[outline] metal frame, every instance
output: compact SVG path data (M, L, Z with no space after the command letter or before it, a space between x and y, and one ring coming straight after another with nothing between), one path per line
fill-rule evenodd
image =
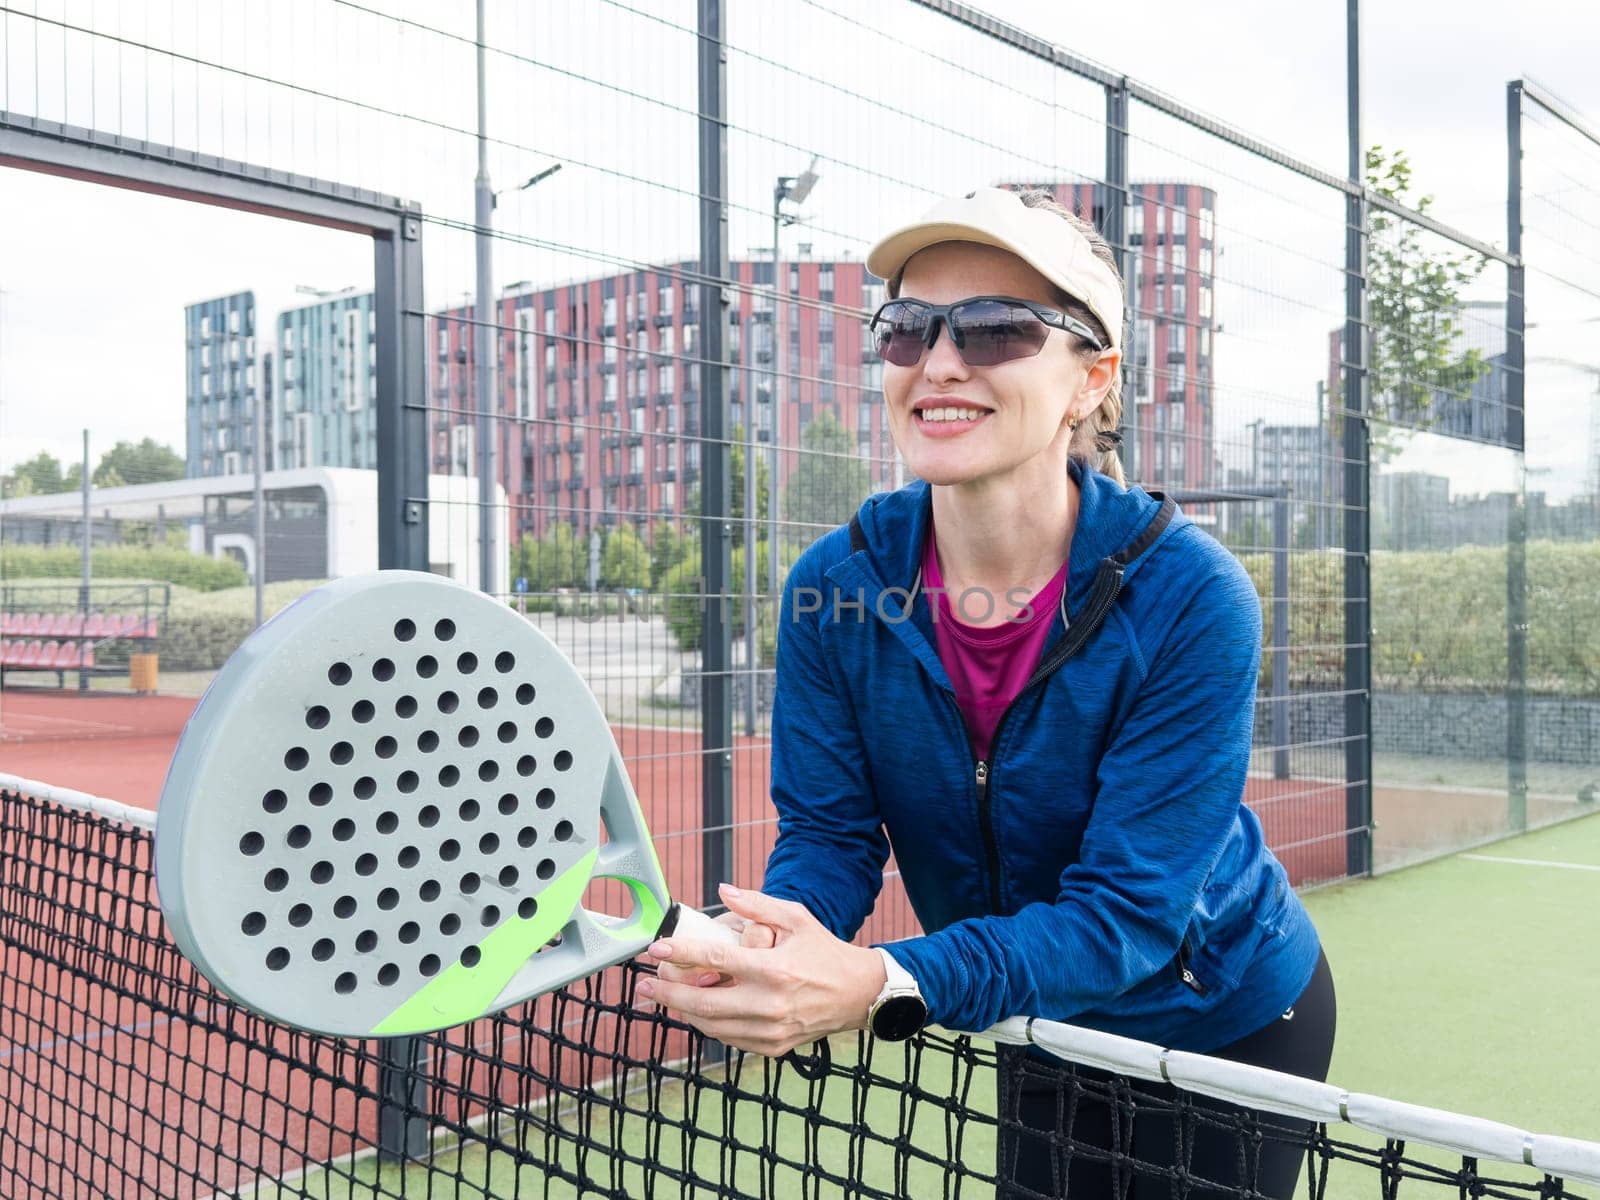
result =
M374 239L378 504L379 568L428 570L426 394L420 209L416 204L356 188L86 128L0 111L0 165L338 229ZM424 1042L397 1038L382 1045L379 1151L392 1156L421 1153L426 1147Z

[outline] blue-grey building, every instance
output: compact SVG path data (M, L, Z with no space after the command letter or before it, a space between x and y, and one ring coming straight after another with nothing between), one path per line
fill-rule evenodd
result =
M373 468L376 464L376 349L372 293L349 291L279 314L276 325L274 430L278 462L282 468L321 467Z
M260 375L255 333L256 309L254 292L244 291L186 306L186 474L191 478L243 473L254 470L253 406L257 388L265 386ZM270 450L263 469L272 467Z

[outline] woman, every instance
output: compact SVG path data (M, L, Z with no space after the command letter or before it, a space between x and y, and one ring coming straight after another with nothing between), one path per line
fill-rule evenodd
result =
M746 924L742 948L670 938L651 948L660 973L640 991L716 1039L770 1055L852 1027L903 1038L926 1022L971 1031L1020 1013L1324 1079L1331 1054L1335 997L1316 933L1243 800L1262 632L1258 595L1237 561L1166 502L1123 484L1114 434L1121 412L1122 285L1111 250L1095 230L1041 194L985 189L937 204L923 219L880 240L867 261L892 296L871 323L884 364L884 401L898 449L919 482L869 498L852 522L811 545L788 577L778 644L772 790L781 823L761 893L724 889L733 920ZM1050 1138L1011 1129L1002 1136L1000 1174L1043 1194L1109 1192L1104 1165L1052 1153ZM847 944L872 908L891 843L923 936L872 949ZM1007 1057L1006 1109L1027 1131L1057 1128L1056 1085ZM1237 1135L1201 1130L1187 1169L1215 1182L1236 1182ZM1291 1193L1304 1152L1267 1143L1257 1184L1269 1196ZM1131 1149L1143 1161L1171 1160L1174 1131L1154 1118L1136 1126ZM1076 1141L1109 1146L1118 1122L1085 1101L1071 1132Z

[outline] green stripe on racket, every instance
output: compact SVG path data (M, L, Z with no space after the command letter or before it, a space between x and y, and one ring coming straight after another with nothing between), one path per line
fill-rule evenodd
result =
M570 660L527 620L482 594L430 574L388 571L341 579L313 591L252 633L222 668L185 727L164 785L154 843L159 899L178 947L214 985L239 1002L279 1023L321 1033L356 1037L413 1034L447 1028L524 1002L627 959L672 931L735 941L732 931L672 902L633 788L604 714ZM620 880L632 904L625 917L590 912L581 901L595 879Z

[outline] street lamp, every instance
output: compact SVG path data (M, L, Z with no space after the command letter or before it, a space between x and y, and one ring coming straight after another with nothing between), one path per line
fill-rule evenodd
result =
M817 159L815 155L799 176L778 176L773 193L773 232L772 245L773 287L771 320L772 344L771 383L768 400L771 431L768 437L769 493L768 533L769 546L768 596L777 599L779 571L778 560L779 523L777 493L779 464L776 440L783 337L779 319L780 228L800 222L800 215L783 211L785 200L797 205L805 202L820 177L815 170ZM751 395L747 406L745 479L746 521L745 532L746 656L750 679L745 698L746 734L755 734L758 649L755 596L757 567L755 529L758 518L756 457L755 396Z

